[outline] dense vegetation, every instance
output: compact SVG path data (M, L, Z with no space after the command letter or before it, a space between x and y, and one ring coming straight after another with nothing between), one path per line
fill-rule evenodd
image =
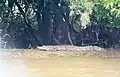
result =
M61 45L65 44L78 45L95 45L108 48L115 47L120 47L120 1L118 0L0 0L0 33L1 47L4 48L36 48L39 44L39 46L44 45Z

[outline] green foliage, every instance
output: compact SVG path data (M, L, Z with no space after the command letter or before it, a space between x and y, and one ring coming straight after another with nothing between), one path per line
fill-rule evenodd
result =
M71 23L75 29L75 30L79 32L82 29L86 28L87 25L91 22L90 19L90 15L92 14L96 17L98 21L102 21L103 22L107 24L105 25L111 26L115 26L119 27L120 25L120 0L66 0L64 1L69 1L70 3L69 8L70 6L70 17ZM0 17L7 20L12 20L15 18L13 17L17 18L14 13L15 10L12 10L13 6L15 6L14 4L14 0L0 0ZM26 2L27 4L31 4L31 5L33 10L31 10L30 10L29 6L25 5L27 6L26 11L24 11L26 16L26 18L30 19L34 17L35 17L35 11L33 11L34 10L37 8L33 7L35 5L32 5L36 0L25 0ZM8 12L10 11L10 7L13 13ZM11 17L12 13L14 15ZM19 15L17 16L19 17L21 16ZM8 4L5 3L8 2ZM24 1L24 0L20 0L23 1ZM12 17L13 19L11 19Z
M120 19L120 0L66 0L70 2L70 14L71 22L76 31L80 31L81 29L86 27L91 21L90 20L90 15L93 14L95 18L96 16L97 20L97 21L101 21L105 24L107 25L105 26L118 27L120 26L120 21L119 23Z
M94 1L93 13L95 17L96 17L98 21L105 20L108 18L109 14L110 11L106 9L102 3L103 2L97 1L95 3Z
M110 9L110 12L116 14L116 16L119 16L120 14L120 0L102 0L105 8L108 9Z
M24 19L20 12L20 11L16 5L15 6L15 1L13 0L0 0L0 17L2 20L2 22L6 22L11 23L15 22L19 23L23 23L24 21L23 22ZM28 5L30 6L25 5L25 2L23 2L21 3L20 1L26 1L26 3L31 3L31 2L35 0L18 0L18 2L20 5L20 6L24 12L25 14L26 19L30 19L29 20L33 18L35 15L35 11L34 11L36 8L32 6L34 5L30 4ZM22 3L24 3L24 7L23 8L23 4Z
M120 25L120 0L66 0L64 1L69 1L70 3L69 8L70 6L70 22L73 26L75 30L79 32L82 29L86 28L87 25L91 22L90 17L91 13L92 14L97 18L97 21L101 21L107 25L108 26L114 26L119 27ZM9 20L9 21L15 19L13 18L17 18L17 17L14 12L16 11L16 9L12 10L13 9L14 5L15 7L14 2L15 4L14 0L0 0L0 17L4 19ZM26 18L30 20L31 18L34 19L35 19L34 21L36 21L36 18L35 15L36 15L34 10L38 8L34 7L35 6L31 4L34 4L36 0L17 0L19 1L23 1L23 3L25 3L25 8L24 13L25 11ZM17 13L18 17L21 17L22 20L22 16L18 14L20 14L21 13ZM26 5L27 2L28 5ZM8 2L7 4L5 3ZM29 9L31 8L32 10ZM12 11L10 11L10 8L11 10ZM13 13L9 13L11 12L12 12ZM46 1L48 0L44 0ZM37 3L36 4L37 6Z
M70 7L69 5L70 9L70 16L72 24L74 21L74 25L73 23L75 30L76 28L76 31L80 31L82 28L86 28L86 27L90 22L90 17L89 16L92 12L93 5L92 1L88 0L68 0L70 3Z
M72 3L70 5L71 13L75 12L77 15L82 13L87 12L91 13L92 11L92 2L89 2L89 0L68 0Z
M106 26L116 27L120 27L120 21L119 23L120 19L120 0L95 0L94 3L94 9L93 7L94 12L95 13L93 13L95 17L96 17L98 21L101 21L106 24Z

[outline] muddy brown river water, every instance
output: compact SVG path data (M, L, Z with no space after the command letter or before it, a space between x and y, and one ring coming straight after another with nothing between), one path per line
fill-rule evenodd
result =
M12 52L14 53L6 52L8 53L4 52L6 53L0 53L0 77L120 77L120 60L118 59L103 59L95 57L81 57L78 53L76 54L80 56L78 56L76 57L72 55L70 56L57 56L60 54L57 52L56 51L57 55L50 52L50 53L45 52L41 53L35 52ZM67 55L67 53L64 53L64 55Z

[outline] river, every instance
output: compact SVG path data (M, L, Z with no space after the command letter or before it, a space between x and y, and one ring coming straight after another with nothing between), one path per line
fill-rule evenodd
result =
M9 53L0 53L0 77L120 77L120 60L116 59L109 59L91 58L77 57L69 56L65 57L61 56L57 56L53 54L52 57L45 57L47 58L41 57L35 57L38 56L38 53L29 52L25 53L23 51L22 54L24 53L24 57L23 55L21 57L21 53L19 56L14 55L19 53L20 52L12 53L12 54L8 52ZM29 56L32 56L31 53L35 56L31 57L28 57L28 53L29 54L30 54ZM44 55L43 53L40 55ZM47 52L44 53L47 54ZM26 54L27 56L25 56Z

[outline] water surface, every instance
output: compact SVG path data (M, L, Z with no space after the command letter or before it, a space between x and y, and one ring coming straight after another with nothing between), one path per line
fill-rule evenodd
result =
M24 56L29 54L31 55L29 56L33 56L29 53L33 53L31 52L28 53L25 53L25 55L20 57L16 57L15 53L14 55L13 53L12 56L8 55L8 53L2 53L0 56L1 56L0 61L0 77L120 77L120 60L114 59L105 59L93 58L75 57L71 56L67 57L56 56L54 55L51 57L43 58L39 57L35 57L39 55L40 54L36 53L32 54L34 55L33 57ZM42 55L44 55L43 53Z

